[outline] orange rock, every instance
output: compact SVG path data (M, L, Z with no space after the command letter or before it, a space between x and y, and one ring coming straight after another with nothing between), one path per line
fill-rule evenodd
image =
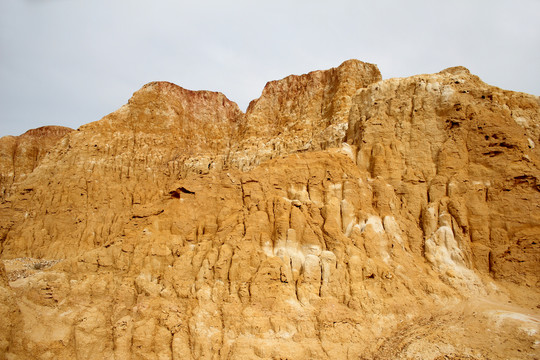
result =
M2 201L11 194L11 187L16 182L24 180L27 175L33 171L40 161L57 142L64 136L73 130L69 128L60 126L45 126L39 128L30 130L19 136L7 136L0 138L0 201Z
M7 358L208 359L452 358L499 359L535 356L540 338L538 305L540 210L539 171L540 105L538 97L489 87L461 66L435 74L383 80L376 66L351 59L336 68L270 82L244 114L221 93L187 90L167 82L148 83L117 111L67 134L24 171L27 175L11 182L0 207L0 251L8 272L0 281L0 314L5 320L0 327L0 350ZM2 138L3 149L13 149L15 138Z

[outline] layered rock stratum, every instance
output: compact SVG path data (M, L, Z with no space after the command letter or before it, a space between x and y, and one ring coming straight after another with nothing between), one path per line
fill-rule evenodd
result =
M37 129L19 137L0 138L0 252L0 355L7 359L533 359L540 357L540 150L540 99L536 96L504 90L486 84L461 66L433 74L383 80L377 66L350 59L336 68L268 82L260 98L251 102L245 114L221 93L189 90L167 82L148 83L117 111L74 131L62 128Z

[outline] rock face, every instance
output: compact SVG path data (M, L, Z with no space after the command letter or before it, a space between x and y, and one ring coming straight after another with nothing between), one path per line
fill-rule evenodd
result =
M46 126L39 128L30 130L20 136L7 136L0 138L0 201L4 201L11 193L11 187L15 182L24 180L27 174L31 173L47 152L57 143L59 139L73 130L69 128L60 126Z
M540 140L539 97L505 91L487 86L463 68L452 68L434 75L388 80L363 90L357 94L350 119L346 142L357 147L356 164L374 179L380 179L392 187L397 196L395 203L389 202L384 212L393 213L400 209L406 213L401 216L414 220L407 228L421 228L422 236L409 236L418 240L411 245L419 255L424 250L427 260L437 267L454 268L454 262L446 263L440 247L455 241L458 252L450 255L459 264L492 274L498 278L509 277L515 281L535 287L540 279L538 275L540 223L540 153L535 147Z
M64 135L45 156L23 170L27 175L11 182L0 207L0 251L7 270L0 266L0 315L7 320L0 325L0 351L6 359L93 359L97 354L103 359L413 359L480 359L533 358L539 354L540 185L540 98L489 86L460 66L435 74L383 81L376 66L351 59L338 67L268 83L259 99L253 101L245 114L221 93L188 91L168 82L150 83L135 93L126 105L101 120Z

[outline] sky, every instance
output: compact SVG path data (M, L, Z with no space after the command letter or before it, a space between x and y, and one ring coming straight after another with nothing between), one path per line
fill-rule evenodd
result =
M266 83L290 75L339 66L343 61L353 58L378 65L384 79L436 72L451 66L463 65L487 83L507 89L540 95L540 0L395 0L363 1L275 0L269 1L95 0L0 0L0 136L21 134L29 129L47 125L62 125L74 128L99 119L125 104L134 92L150 81L166 80L191 90L221 91L244 111L251 100L259 97Z

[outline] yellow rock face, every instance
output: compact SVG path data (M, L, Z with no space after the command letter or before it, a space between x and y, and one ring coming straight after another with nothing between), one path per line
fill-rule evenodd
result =
M147 83L119 110L58 139L45 156L23 171L28 175L10 181L0 208L0 249L5 268L0 268L0 327L0 351L6 359L415 359L481 359L534 358L539 352L540 188L540 98L490 87L460 66L435 74L383 80L376 66L351 59L336 68L269 82L259 99L253 101L245 114L221 93L188 91L168 82ZM11 167L2 165L2 179L8 179Z
M41 160L54 145L64 136L73 130L69 128L60 126L45 126L40 128L30 130L20 136L7 136L0 138L0 200L3 201L11 195L11 188L13 184L24 180L27 174L31 173Z

